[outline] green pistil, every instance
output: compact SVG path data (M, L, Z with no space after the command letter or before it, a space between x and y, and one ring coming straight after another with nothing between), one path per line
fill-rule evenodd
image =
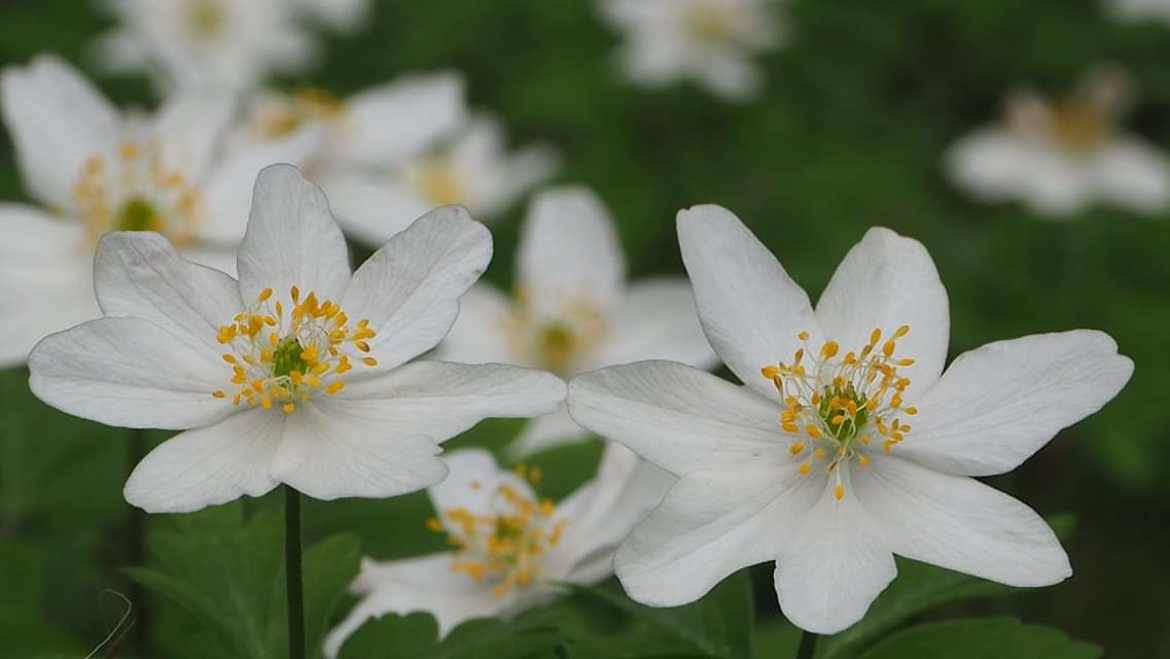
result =
M152 203L141 197L133 197L123 203L117 214L117 229L125 231L147 231L158 230L161 225L156 207Z
M273 352L273 375L277 377L287 376L294 371L304 374L308 372L309 364L302 358L303 348L296 338L289 336L280 341Z
M830 436L842 443L847 443L857 435L859 430L867 424L869 412L866 406L868 399L858 393L851 383L847 383L844 388L826 386L823 391L822 399L819 405L818 412ZM853 400L857 408L857 415L851 419L845 410L831 409L831 402L835 399ZM839 425L831 424L831 418L845 414L844 421Z

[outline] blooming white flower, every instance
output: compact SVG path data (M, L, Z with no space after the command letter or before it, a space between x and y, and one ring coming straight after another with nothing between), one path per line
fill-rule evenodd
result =
M96 45L96 56L107 68L117 72L149 70L163 89L216 87L245 90L253 87L274 72L293 73L303 70L315 57L316 45L298 23L299 8L290 0L103 0L106 7L118 22L116 29L100 37Z
M510 366L410 361L439 342L458 313L458 297L480 276L491 257L489 232L459 207L437 208L397 235L351 275L346 244L321 191L288 165L273 165L258 175L247 233L238 254L239 282L226 274L182 259L164 237L150 232L114 232L103 238L94 262L95 290L105 317L44 338L30 355L31 389L42 400L63 411L112 425L142 428L188 429L154 449L136 466L124 488L127 501L150 512L181 512L266 493L282 482L316 498L393 496L432 485L447 475L438 444L488 416L521 416L550 413L563 402L564 384L552 374Z
M363 599L330 634L325 641L325 656L335 657L346 639L368 620L391 613L430 612L437 620L441 637L467 619L487 617L511 617L556 597L556 583L594 584L612 575L613 551L637 521L660 499L671 479L658 470L650 469L625 447L609 445L595 478L558 503L538 499L525 479L512 472L499 469L491 455L480 449L460 449L445 458L452 471L446 480L428 490L438 515L427 522L432 531L444 533L457 549L415 558L383 562L365 559L351 590Z
M627 42L620 56L626 77L634 82L649 86L658 86L683 78L691 78L714 94L732 101L745 101L757 97L764 84L764 76L750 58L755 52L775 48L782 43L782 32L768 0L600 0L603 16L616 28L626 33Z
M884 229L873 229L845 256L814 310L805 293L733 214L717 206L699 206L678 214L679 240L704 328L716 351L744 385L734 385L702 371L665 361L605 368L570 382L569 409L579 423L617 441L679 477L661 505L638 526L616 554L615 569L625 589L636 600L661 607L697 599L727 575L747 565L776 560L775 585L783 613L798 626L817 633L835 633L860 620L875 597L896 575L893 553L1015 586L1044 586L1069 577L1069 560L1048 525L1029 507L971 478L1010 472L1062 429L1097 410L1124 387L1133 365L1102 332L1081 330L996 342L959 356L943 374L949 328L947 294L923 245Z
M1170 24L1170 3L1166 0L1105 0L1107 11L1118 20L1128 21L1146 19L1158 20L1164 23Z
M1157 213L1170 207L1170 159L1140 138L1120 131L1116 126L1129 98L1127 80L1116 70L1099 69L1088 75L1074 94L1062 103L1049 103L1032 92L1017 92L1007 99L1003 123L979 129L957 142L946 154L946 169L955 183L979 199L992 202L1018 199L1043 216L1062 218L1079 211L1097 200L1142 213Z
M0 75L0 109L12 139L26 190L43 208L17 204L0 204L0 229L5 233L0 255L0 367L22 362L35 342L47 334L100 315L93 299L92 254L99 237L111 230L153 230L163 233L193 259L215 265L234 258L234 245L243 234L253 179L261 168L275 161L298 161L316 150L316 136L308 132L289 139L242 149L227 157L219 152L235 105L230 98L208 94L179 94L168 99L153 117L123 115L70 67L52 56L39 57L26 67L6 67Z
M478 284L464 295L462 313L437 353L452 360L473 363L514 363L548 370L566 378L603 366L647 359L671 359L705 369L718 363L697 322L691 286L683 278L657 277L626 285L626 264L608 211L594 193L583 187L569 186L545 191L534 198L521 235L516 264L516 298L511 300L490 285ZM513 448L517 454L528 454L589 435L563 411L531 421Z

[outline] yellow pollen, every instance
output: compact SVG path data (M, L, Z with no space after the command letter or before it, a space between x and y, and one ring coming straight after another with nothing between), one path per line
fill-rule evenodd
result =
M811 471L811 466L809 462L805 462L800 465L799 470L801 475L808 476Z
M845 493L845 489L843 484L839 483L834 487L834 497L838 502L843 500Z

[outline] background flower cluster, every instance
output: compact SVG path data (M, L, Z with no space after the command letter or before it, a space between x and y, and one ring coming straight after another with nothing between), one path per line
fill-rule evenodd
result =
M270 50L268 69L231 83L245 87L269 79L272 90L325 89L341 100L385 83L424 74L455 75L467 100L463 122L491 114L506 137L501 155L534 144L531 180L504 195L498 185L476 219L491 219L496 254L483 282L507 292L521 284L522 236L531 184L564 182L589 186L610 210L630 282L682 274L673 219L675 210L711 200L735 210L815 298L848 248L872 225L886 225L927 245L951 294L952 356L984 343L1049 328L1094 327L1113 335L1139 365L1131 385L1102 413L1075 427L1013 474L988 480L1055 520L1078 577L1051 589L1010 595L977 580L902 563L899 585L875 606L876 623L846 632L822 648L822 657L853 657L874 638L925 614L915 586L938 589L935 601L967 613L1009 616L1058 628L1120 656L1156 656L1170 646L1163 557L1170 548L1166 486L1170 468L1170 413L1162 401L1170 387L1170 296L1170 214L1158 190L1145 185L1137 202L1082 172L1059 180L1095 191L1051 205L1014 190L985 193L956 174L957 144L1004 117L1005 100L1022 88L1060 100L1103 63L1124 69L1132 91L1118 122L1151 152L1141 176L1158 175L1160 146L1170 143L1170 33L1154 2L985 2L777 2L775 31L745 31L750 59L723 62L738 82L719 86L719 71L677 58L679 77L637 67L637 12L619 2L415 2L309 3L277 22L272 7L250 19L256 30L290 37ZM0 523L0 656L83 656L115 628L124 604L106 592L150 585L149 639L122 633L120 656L266 656L279 649L278 527L273 497L239 502L189 516L150 519L146 556L125 541L142 531L119 494L132 461L123 431L63 416L39 404L27 390L27 372L14 367L0 374ZM553 628L575 657L629 648L722 657L791 656L797 632L778 616L767 567L742 573L690 608L658 613L633 604L616 587L584 590L505 626L470 625L446 641L452 657L463 644L494 656L541 656ZM118 15L146 15L150 3L112 2L106 8L64 0L45 0L0 8L0 65L21 65L48 51L80 67L120 107L151 107L184 62L145 68ZM422 492L398 499L307 502L308 556L310 612L349 609L346 591L363 554L387 561L442 550L444 539L426 528L433 504ZM546 476L534 486L543 495L560 500L595 475L602 443L590 437L523 458ZM437 642L430 617L414 615L389 620L352 656L428 656ZM445 449L485 447L506 465L516 458L512 440L530 429L523 420L492 420L447 443ZM0 199L32 203L11 147L0 147ZM353 251L361 258L382 241L355 217ZM1012 634L1012 626L995 617L971 634ZM338 616L309 620L319 636Z

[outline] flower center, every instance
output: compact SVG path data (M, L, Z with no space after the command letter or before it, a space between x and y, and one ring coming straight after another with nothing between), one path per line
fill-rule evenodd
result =
M377 366L376 358L356 354L371 351L367 340L377 335L364 319L351 328L346 313L330 299L320 303L312 291L302 300L298 287L293 286L289 294L291 304L286 315L286 306L280 301L272 302L273 290L269 288L262 291L251 308L236 315L231 323L218 328L217 341L231 350L222 356L232 370L233 404L255 406L270 410L275 402L285 414L293 414L298 403L307 400L319 390L330 396L339 393L344 387L344 374L352 369L351 358L369 367ZM215 398L226 398L229 394L223 389L212 392Z
M910 432L911 426L902 422L900 415L915 416L918 408L904 405L903 394L912 380L899 374L898 369L913 366L915 359L897 356L897 342L909 334L910 326L903 325L883 342L883 330L874 328L867 345L841 356L838 342L828 340L814 356L807 344L809 332L800 332L798 337L804 346L795 352L791 362L764 366L761 370L762 376L774 383L782 406L779 423L785 432L806 436L791 443L789 449L792 458L802 460L800 472L807 476L818 462L823 462L826 473L837 477L835 496L839 500L845 496L838 465L855 458L863 468L871 462L864 452L876 440L888 454Z
M447 205L461 202L465 198L464 188L456 172L445 158L435 158L423 163L409 177L422 196L437 206Z
M595 348L605 333L605 323L603 315L597 305L585 298L566 302L555 318L538 318L525 291L521 290L517 296L517 302L511 314L505 318L504 325L515 355L522 361L565 377L572 374L582 358Z
M198 39L209 40L221 33L226 24L227 18L225 9L218 0L191 0L186 7L186 25L191 35Z
M478 516L462 506L442 511L448 522L446 526L436 517L429 518L426 525L433 531L447 534L449 542L458 548L450 566L453 572L465 574L476 582L490 584L494 595L501 597L518 588L525 588L541 580L544 554L558 545L568 521L557 517L555 503L548 499L535 501L513 486L505 483L500 485L490 494L493 513ZM534 482L540 478L537 467L526 470L522 464L516 470ZM482 483L472 482L473 490L482 490Z
M345 103L325 90L308 86L292 94L276 94L265 98L253 112L251 120L253 131L266 139L277 139L291 134L308 124L314 122L328 123L340 120L346 109Z
M1083 102L1071 102L1056 107L1053 112L1052 131L1055 140L1069 151L1078 152L1091 151L1103 144L1110 131L1109 121L1098 108Z
M112 230L139 231L158 231L180 246L190 242L201 213L200 194L189 184L181 171L166 168L156 142L127 141L120 146L114 159L95 154L88 158L72 191L75 210L86 228L90 244L94 244L106 233Z
M700 5L692 8L687 14L685 18L687 29L693 37L700 41L710 43L720 43L732 39L732 21L727 11L710 5Z

